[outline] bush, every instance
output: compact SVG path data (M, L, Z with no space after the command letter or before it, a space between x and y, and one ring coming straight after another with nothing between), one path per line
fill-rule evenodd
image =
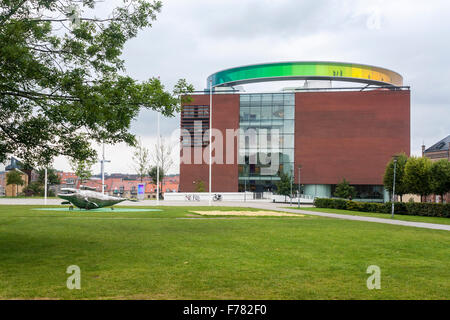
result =
M390 214L392 209L392 202L382 203L370 203L350 201L341 199L315 198L314 203L315 207L320 208L329 208L365 212L369 212ZM394 206L394 214L407 215L427 216L434 217L443 217L450 218L450 203L446 204L432 203L418 203L410 202L406 203L396 202Z
M347 200L339 199L330 199L332 200L331 205L332 203L332 208L336 209L340 209L345 210L347 207Z
M346 209L352 211L362 211L361 208L362 210L361 206L362 207L358 202L352 201L347 201Z

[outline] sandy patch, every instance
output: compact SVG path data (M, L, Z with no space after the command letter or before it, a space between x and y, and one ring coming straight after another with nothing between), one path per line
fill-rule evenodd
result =
M294 217L302 217L305 215L279 212L275 211L189 211L191 212L202 215L213 216L273 216L282 217L280 216L287 217L285 216Z

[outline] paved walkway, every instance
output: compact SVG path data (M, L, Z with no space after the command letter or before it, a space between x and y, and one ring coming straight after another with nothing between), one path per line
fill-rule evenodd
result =
M413 227L450 231L450 225L396 220L381 218L358 216L310 211L301 210L290 208L284 204L258 200L252 200L244 202L235 202L221 201L212 203L213 206L242 207L246 207L270 210L305 214L330 218L359 221L371 222ZM20 199L8 198L0 198L0 205L44 205L44 199L18 198ZM208 206L208 202L204 201L186 202L188 201L160 201L160 206ZM120 204L122 205L127 206L156 206L156 200L143 200L145 201L135 202L126 201ZM61 204L61 199L47 199L47 205L57 205Z

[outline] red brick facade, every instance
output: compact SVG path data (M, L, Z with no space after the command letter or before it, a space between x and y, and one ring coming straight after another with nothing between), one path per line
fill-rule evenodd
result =
M296 93L295 130L295 181L298 181L296 165L302 164L301 177L301 184L337 184L342 178L346 178L352 184L381 185L385 167L392 155L403 152L409 155L410 151L410 90L397 91L383 90L370 91L310 92ZM239 129L239 94L214 94L213 99L213 127L220 130L225 138L226 129ZM237 139L234 139L234 164L213 164L212 169L213 185L212 192L238 192ZM196 190L194 181L202 180L208 191L208 164L186 164L180 163L180 192L192 192ZM195 95L190 105L209 105L209 95ZM207 148L201 148L203 152L209 152ZM224 162L226 157L224 146Z
M226 129L231 129L235 130L239 128L239 95L235 94L213 94L213 111L212 120L213 128L217 129L221 131L225 141L226 133ZM233 164L227 164L226 144L223 145L223 164L212 163L212 192L238 192L238 166L237 161L238 139L234 137L234 155ZM204 182L205 190L208 191L209 187L209 165L204 160L202 164L188 164L180 163L180 192L194 192L196 189L195 181L201 180ZM209 106L210 99L209 95L194 95L193 100L188 105L205 105ZM201 148L191 148L192 162L194 159L194 153L200 151L204 154L209 154L209 147ZM182 148L181 153L186 152L186 149ZM213 158L215 153L213 148Z
M295 163L302 165L301 174L301 184L336 184L344 178L352 184L381 185L384 172L387 163L394 154L403 152L410 156L410 90L401 91L379 90L375 91L315 92L296 93ZM295 170L295 181L299 181Z

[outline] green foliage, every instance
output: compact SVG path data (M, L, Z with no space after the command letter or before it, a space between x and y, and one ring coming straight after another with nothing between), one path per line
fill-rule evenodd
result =
M195 192L204 192L206 191L205 187L205 183L201 180L197 180L195 183Z
M47 181L48 185L57 185L61 184L61 182L56 170L57 169L51 168L47 168ZM42 185L46 184L45 183L45 170L46 169L42 168L38 170L38 182Z
M27 185L27 187L22 191L28 196L39 196L44 194L44 188L42 184L38 181L34 181Z
M50 163L55 156L64 155L77 160L96 159L96 151L90 146L93 141L111 144L122 142L135 145L134 135L129 132L130 125L142 108L156 110L166 116L172 116L179 110L181 101L188 99L185 94L193 91L193 87L184 80L179 81L172 92L167 91L158 76L139 82L125 74L124 62L121 57L125 43L136 36L139 30L151 26L162 6L161 1L141 0L123 0L122 4L108 12L95 8L100 1L88 0L81 1L61 0L7 0L0 3L0 105L4 116L0 122L0 162L5 160L8 154L15 154L27 163L36 165ZM98 16L98 12L104 12L105 16Z
M22 173L19 171L15 170L11 170L6 174L7 180L6 184L8 185L12 185L21 186L25 183L22 178Z
M396 175L395 188L395 193L401 196L408 193L407 187L404 178L405 172L405 168L408 158L405 153L397 155L397 161L395 171ZM386 189L387 190L392 193L393 189L394 167L394 161L392 158L386 166L385 173L383 179L383 183Z
M291 194L291 188L292 178L290 175L283 172L280 172L280 182L279 180L276 184L277 190L276 189L277 194L281 195L290 196Z
M410 157L407 162L405 166L405 170L404 181L407 187L408 193L418 194L422 196L428 195L432 192L431 183L431 172L432 164L431 160L425 157Z
M383 203L369 203L350 201L338 199L315 198L314 202L315 208L323 208L338 209L354 211L391 214L391 202ZM450 204L422 203L418 203L410 202L406 203L396 202L394 205L395 214L418 216L441 217L450 218Z
M19 194L19 190L18 192L19 186L23 186L25 183L22 178L22 174L20 171L16 170L12 170L8 172L6 176L6 184L9 185L15 185L16 187L16 196L20 195Z
M336 187L335 191L334 196L340 198L344 198L355 197L356 193L355 188L352 186L350 186L349 182L344 178Z
M450 192L450 161L443 159L433 163L431 169L431 188L433 193L441 196L441 200L443 201L443 195Z
M92 167L95 162L95 160L89 160L91 159L85 160L81 160L71 159L70 161L70 165L72 169L75 173L80 181L82 183L90 178L92 174Z
M150 169L149 173L148 173L150 178L152 179L153 184L157 185L157 177L158 175L157 170L158 170L157 166L152 166ZM160 166L159 171L159 178L160 186L165 175L164 171ZM160 190L161 192L161 187Z

